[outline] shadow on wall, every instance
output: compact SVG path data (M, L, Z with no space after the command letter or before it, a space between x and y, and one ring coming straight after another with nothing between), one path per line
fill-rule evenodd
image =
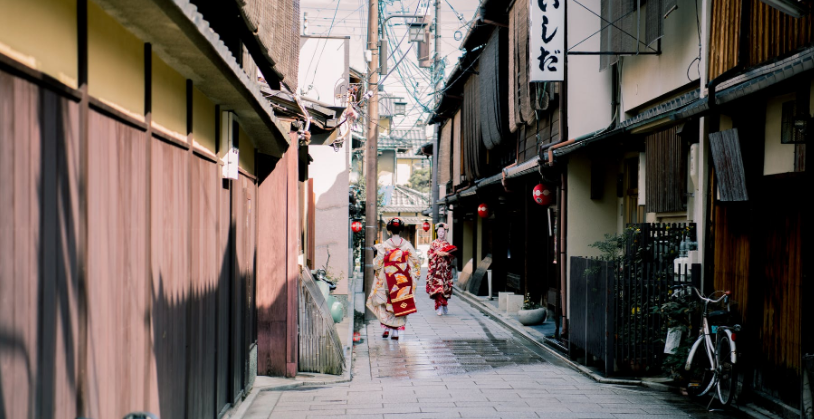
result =
M110 154L91 154L91 161L111 170L108 177L98 175L94 182L116 192L103 198L111 203L98 219L90 209L87 222L98 223L89 237L89 250L105 247L86 268L87 282L80 279L81 198L86 192L80 182L83 170L79 133L79 104L0 70L0 292L0 418L117 418L133 411L151 411L162 418L191 418L214 417L248 385L252 375L248 370L250 345L256 340L255 279L256 252L249 237L232 223L221 222L221 235L217 234L217 205L230 212L229 190L222 190L216 166L208 162L202 179L190 179L183 187L206 189L202 204L188 207L195 211L210 212L183 225L159 226L158 230L192 238L182 242L191 247L171 250L168 243L165 256L148 246L150 222L143 213L141 222L126 222L134 196L145 209L144 199L151 191L146 172L118 167L115 159L138 160L128 150L146 145L143 131L127 134L128 126L115 122L92 134L110 144ZM145 252L152 252L152 269L147 265ZM166 256L180 253L187 255L181 259ZM160 223L172 218L162 213ZM186 261L190 269L177 269Z

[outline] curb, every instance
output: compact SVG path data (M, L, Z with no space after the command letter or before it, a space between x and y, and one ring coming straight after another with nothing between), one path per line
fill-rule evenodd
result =
M232 406L226 411L222 418L235 419L241 419L259 393L263 392L284 391L311 386L319 386L344 383L352 381L353 340L354 321L355 317L352 315L356 294L351 288L356 279L356 274L349 285L348 304L350 315L346 313L349 317L348 340L349 345L343 348L345 359L345 365L343 368L343 374L335 379L316 381L298 381L287 384L274 386L262 387L253 386L248 395Z
M484 303L467 291L461 290L457 285L453 285L457 296L501 324L524 337L551 355L575 370L591 378L599 383L632 386L640 386L661 392L678 392L677 388L669 385L647 380L615 379L600 376L584 366L577 364L545 344L539 339L545 339L545 336L540 335L535 331L531 333L518 323L505 317L490 305ZM751 404L731 406L735 409L754 419L781 419L779 416L750 403Z
M459 297L467 302L474 307L488 315L494 320L498 322L532 342L552 356L574 369L600 383L606 384L627 385L646 385L640 380L618 379L602 377L589 369L572 361L558 352L541 342L540 338L546 338L540 334L540 337L535 336L521 325L516 324L510 319L505 318L503 315L492 307L480 301L474 296L468 292L462 290L456 285L452 285Z

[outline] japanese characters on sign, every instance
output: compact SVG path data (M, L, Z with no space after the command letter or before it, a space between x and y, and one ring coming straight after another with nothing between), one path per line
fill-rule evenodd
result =
M529 50L530 82L562 81L564 77L565 47L564 43L565 29L565 11L564 0L530 0L530 27Z

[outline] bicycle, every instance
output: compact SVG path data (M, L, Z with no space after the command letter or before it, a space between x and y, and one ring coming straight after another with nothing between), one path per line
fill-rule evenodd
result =
M701 397L707 394L715 387L716 391L712 396L710 403L717 397L724 407L732 401L736 389L737 381L736 367L737 363L736 333L741 331L741 326L737 324L731 326L711 325L711 321L718 323L718 320L729 316L730 309L729 300L731 291L716 291L706 298L696 287L690 286L704 303L701 326L698 337L690 349L685 366L687 372L699 367L702 372L700 382L691 381L687 387L687 392L692 396ZM726 311L722 310L709 312L709 303L717 304L722 302L726 307ZM696 357L703 343L705 356L700 355ZM724 293L720 298L714 298L717 293ZM677 285L673 289L686 287L686 285ZM713 345L712 336L716 337Z

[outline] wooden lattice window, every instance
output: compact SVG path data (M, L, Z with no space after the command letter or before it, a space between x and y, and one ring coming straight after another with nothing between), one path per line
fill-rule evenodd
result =
M646 136L646 147L646 211L655 213L676 212L686 210L687 186L687 150L683 140L677 134L675 126L668 129Z

